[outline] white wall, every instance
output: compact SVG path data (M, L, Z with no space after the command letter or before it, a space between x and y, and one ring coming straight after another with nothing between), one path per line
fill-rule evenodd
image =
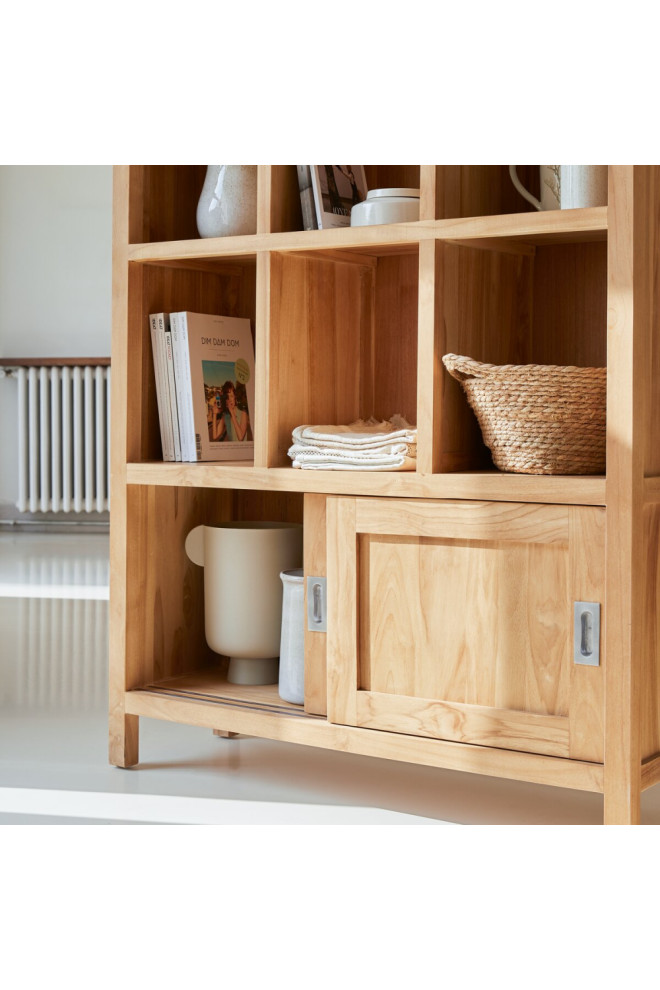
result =
M0 166L0 357L106 356L110 355L111 297L111 238L112 166L5 166ZM0 502L15 502L17 495L16 460L16 379L0 379Z

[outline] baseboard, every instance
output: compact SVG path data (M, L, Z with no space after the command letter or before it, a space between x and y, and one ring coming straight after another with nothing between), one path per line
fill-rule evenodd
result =
M64 513L23 513L19 511L14 503L0 500L0 532L17 532L21 531L70 533L86 530L103 533L109 531L110 512L77 513L73 512Z

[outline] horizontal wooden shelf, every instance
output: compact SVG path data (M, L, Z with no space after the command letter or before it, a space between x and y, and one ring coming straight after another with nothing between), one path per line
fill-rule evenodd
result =
M603 766L597 764L475 745L418 737L398 733L331 724L323 716L307 715L301 707L280 701L277 686L253 687L230 685L209 669L152 684L125 694L125 711L130 714L323 748L432 766L599 792L603 786Z
M213 463L175 463L152 462L128 464L126 470L126 483L133 485L156 485L176 487L231 488L251 490L303 492L325 494L462 499L478 499L566 504L605 505L605 478L601 476L536 476L504 473L496 471L432 474L413 472L392 472L322 471L300 470L289 467L263 468L253 466L251 462Z
M608 221L607 206L568 210L548 211L437 221L433 225L435 238L443 240L499 239L506 240L520 240L531 245L605 240L607 236Z
M261 252L322 252L332 251L361 252L370 256L415 251L420 242L429 240L474 241L475 246L488 246L480 243L493 239L492 247L505 249L507 240L535 245L546 243L603 240L607 235L607 206L582 209L515 214L346 228L206 238L128 245L128 260L135 262L165 263L256 255Z

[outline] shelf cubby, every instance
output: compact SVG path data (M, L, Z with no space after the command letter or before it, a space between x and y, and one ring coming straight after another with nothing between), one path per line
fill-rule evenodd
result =
M196 222L196 209L206 173L206 165L175 166L167 165L131 166L131 199L129 205L129 244L180 240L199 237Z
M129 315L129 351L131 358L128 368L128 400L132 422L141 422L141 429L132 431L128 459L133 462L159 460L163 458L157 412L156 392L149 324L150 313L187 311L250 318L254 338L256 323L256 257L243 255L236 258L226 257L196 261L181 259L167 263L147 263L130 265L129 284L132 303Z
M507 165L436 165L430 179L435 185L435 219L463 218L532 212L534 208L514 187L510 177ZM519 178L533 196L539 196L539 166L517 166Z
M129 219L129 244L141 244L195 240L201 239L196 226L196 210L206 174L207 165L190 165L178 166L157 165L153 166L131 166L131 205ZM296 170L296 166L258 166L258 230L265 234L302 229L302 218Z
M346 424L361 418L389 419L396 412L414 424L417 410L416 379L417 369L418 251L408 250L378 254L305 252L275 253L270 255L269 467L287 466L293 427L305 424Z
M228 521L270 520L303 523L303 497L300 493L245 491L236 488L208 489L199 487L143 486L128 487L128 538L131 551L127 561L127 609L134 618L127 632L127 690L203 669L216 670L220 680L224 676L221 660L206 644L204 629L203 569L190 561L185 552L185 539L190 531L200 524L213 526Z
M445 353L465 355L482 362L497 364L537 364L591 367L603 367L606 363L607 305L607 245L605 240L554 242L531 245L524 241L506 242L486 240L472 246L469 241L436 243L436 336L439 403L438 407L435 464L443 472L492 469L492 461L461 386L444 369L440 360Z

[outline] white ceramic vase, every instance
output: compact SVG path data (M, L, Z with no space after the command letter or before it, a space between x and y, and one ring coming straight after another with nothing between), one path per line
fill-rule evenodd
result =
M209 165L197 208L197 227L201 237L210 237L256 233L257 225L257 165Z
M230 657L228 681L238 684L274 684L278 682L278 660L280 649L283 593L280 573L302 565L302 525L279 522L228 522L217 526L198 526L188 534L185 544L186 553L192 562L204 568L205 635L209 647L217 653Z
M282 572L280 576L283 586L282 621L280 651L279 678L279 695L285 701L296 704L304 704L304 576L302 568Z
M538 210L568 209L607 205L608 166L604 165L540 165L540 200L533 196L522 184L517 175L515 165L509 165L509 173L515 189Z

